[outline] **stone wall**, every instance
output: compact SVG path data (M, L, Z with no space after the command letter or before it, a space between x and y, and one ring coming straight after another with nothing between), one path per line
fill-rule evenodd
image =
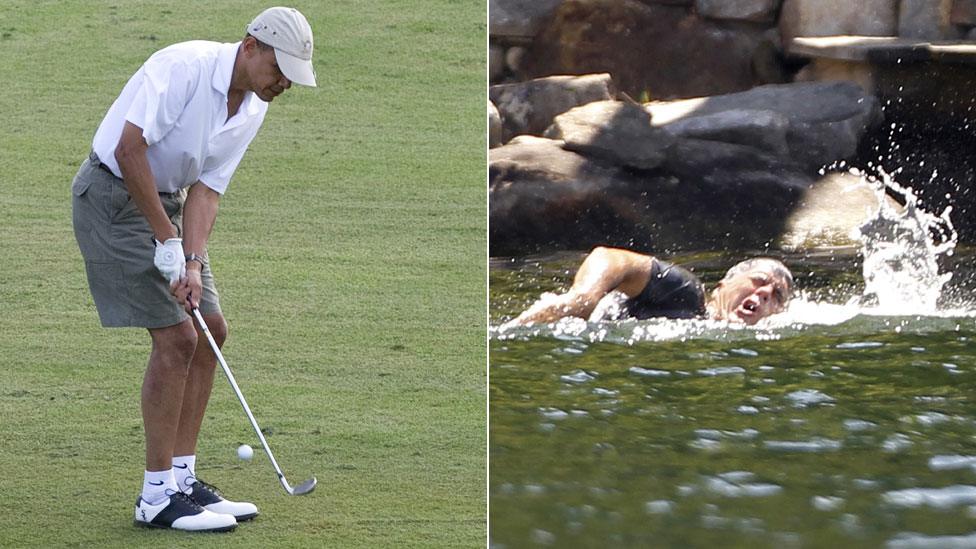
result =
M976 36L976 0L705 0L489 0L489 79L491 84L521 81L548 75L609 73L619 89L637 99L669 99L736 92L762 84L789 82L805 60L788 56L785 46L795 37L843 35L892 36L929 40L950 40Z

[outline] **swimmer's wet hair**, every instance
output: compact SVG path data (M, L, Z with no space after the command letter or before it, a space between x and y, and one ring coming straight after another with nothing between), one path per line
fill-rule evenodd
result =
M731 278L734 276L757 270L766 272L785 280L791 297L794 292L794 283L792 274L788 268L780 261L772 258L762 257L742 261L730 268L724 276L723 281Z

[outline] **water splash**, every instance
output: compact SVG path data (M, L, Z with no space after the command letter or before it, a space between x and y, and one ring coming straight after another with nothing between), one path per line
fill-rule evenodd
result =
M939 215L932 214L918 207L918 199L911 188L901 186L889 174L878 168L879 178L853 169L849 172L875 187L879 205L878 210L856 230L853 236L861 242L865 291L861 302L862 306L870 306L875 314L902 315L936 314L943 286L952 278L952 273L940 273L938 262L941 255L951 256L956 245L958 236L950 219L951 205ZM885 195L889 189L904 197L905 205L899 209L893 206Z

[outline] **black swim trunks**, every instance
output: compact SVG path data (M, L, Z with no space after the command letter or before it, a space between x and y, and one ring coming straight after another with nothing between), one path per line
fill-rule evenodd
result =
M705 315L705 295L703 286L698 278L686 269L654 258L649 281L640 294L623 303L624 317L643 319L659 317L672 318L693 318Z

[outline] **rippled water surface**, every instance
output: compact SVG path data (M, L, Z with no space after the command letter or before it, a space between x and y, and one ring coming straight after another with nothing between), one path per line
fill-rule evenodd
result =
M490 534L492 547L879 547L976 547L976 324L971 305L973 252L959 249L948 267L955 272L937 313L917 316L908 311L884 315L856 303L863 286L858 257L853 251L785 256L804 292L787 314L757 328L736 328L705 321L655 321L590 324L576 320L542 328L502 331L497 328L545 291L564 290L583 255L571 253L519 261L493 259L490 271ZM671 258L697 271L709 288L738 257L706 253Z

